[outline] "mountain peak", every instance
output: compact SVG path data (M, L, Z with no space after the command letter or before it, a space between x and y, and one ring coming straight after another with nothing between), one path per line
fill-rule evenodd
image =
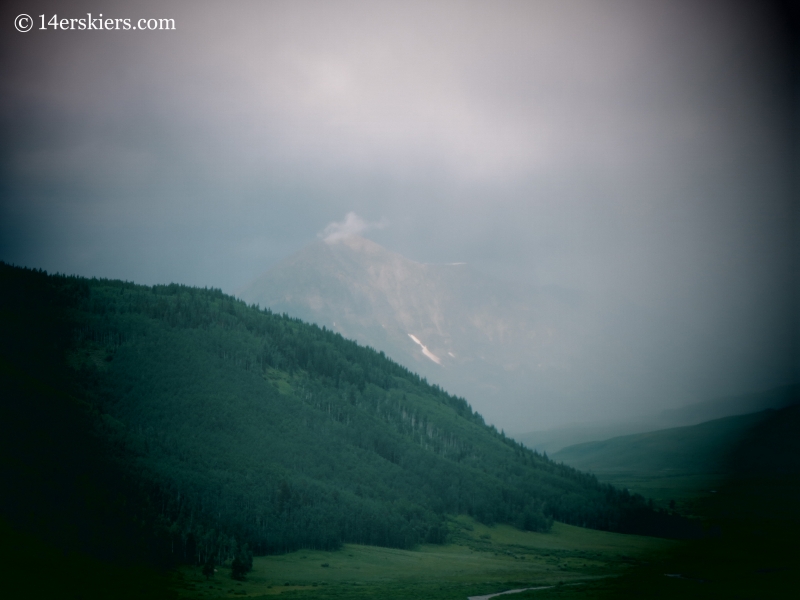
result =
M530 398L548 377L559 376L569 358L565 350L566 335L553 322L565 322L562 305L550 298L525 293L461 265L420 264L357 234L317 241L270 269L240 293L241 299L312 322L382 351L402 365L471 400L489 419L504 413L528 413L532 417L537 408Z
M349 234L343 236L324 239L322 242L330 246L345 246L355 251L370 253L390 253L390 251L378 244L356 234Z

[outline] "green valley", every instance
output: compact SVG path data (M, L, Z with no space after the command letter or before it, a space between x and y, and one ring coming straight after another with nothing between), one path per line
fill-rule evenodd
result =
M797 512L800 500L800 405L795 404L779 409L713 420L693 426L669 429L572 446L556 453L555 457L592 470L600 479L654 497L661 505L674 507L683 514L692 514L702 521L705 533L700 539L682 542L666 553L651 556L617 578L589 583L583 588L584 597L602 598L639 597L666 598L789 598L800 567L796 545L800 524ZM565 592L547 591L536 598L573 597Z
M691 426L665 429L569 446L552 455L553 459L594 474L602 481L642 494L657 501L665 507L674 499L679 506L699 495L706 495L729 477L734 470L728 455L754 426L770 418L775 411L726 417Z
M446 545L425 545L415 550L390 549L347 544L339 551L299 551L282 555L256 558L251 576L242 583L232 582L226 568L221 568L213 577L206 579L197 567L182 567L176 586L182 598L246 597L283 598L435 598L464 600L468 597L519 588L559 586L579 586L625 572L641 561L643 556L667 551L675 547L675 541L597 531L556 523L549 533L525 532L506 525L487 526L463 516L451 520L452 542Z
M337 551L352 544L408 550L458 544L458 514L488 527L503 525L530 532L547 532L558 522L611 531L672 536L692 535L692 525L680 517L651 508L643 497L620 490L529 450L489 425L465 401L434 386L370 348L364 348L328 330L248 305L218 291L176 285L147 287L125 282L56 276L0 265L2 284L2 476L14 493L2 498L2 515L12 528L49 546L123 564L231 566L231 561L258 569L262 556L304 551Z

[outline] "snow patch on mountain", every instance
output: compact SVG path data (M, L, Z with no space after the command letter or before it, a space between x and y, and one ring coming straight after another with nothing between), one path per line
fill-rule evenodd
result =
M427 347L414 335L409 333L408 336L417 344L421 347L424 355L437 364L441 364L441 361L436 355L429 351Z

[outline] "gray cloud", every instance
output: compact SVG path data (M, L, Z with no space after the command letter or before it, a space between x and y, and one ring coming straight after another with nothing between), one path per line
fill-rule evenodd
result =
M597 405L620 411L772 385L796 377L796 96L792 29L780 3L609 0L605 2L236 2L108 2L6 3L0 16L8 24L20 12L68 15L90 11L116 15L176 18L176 32L29 32L0 39L0 175L0 259L47 269L155 283L172 280L235 290L352 211L367 223L391 222L392 227L369 229L370 238L421 262L465 262L515 282L573 290L585 300L586 338L606 350L597 363Z
M373 229L381 229L387 226L386 220L375 223L369 223L353 212L349 212L341 222L333 222L327 225L323 231L319 234L320 238L327 242L335 242L349 236L361 234Z

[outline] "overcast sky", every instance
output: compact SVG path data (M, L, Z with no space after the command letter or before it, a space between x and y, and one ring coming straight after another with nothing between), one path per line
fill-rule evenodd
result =
M273 264L321 237L349 226L390 249L421 262L467 262L503 278L576 290L589 300L609 347L630 356L639 379L624 393L633 396L659 385L659 397L695 399L785 383L796 378L797 300L796 13L778 3L692 0L416 2L31 2L3 3L0 44L0 260L45 270L156 283L178 282L235 292ZM119 19L174 18L175 31L40 30L41 18L86 18L86 13ZM27 34L14 30L14 18L23 12L33 16L34 27Z

